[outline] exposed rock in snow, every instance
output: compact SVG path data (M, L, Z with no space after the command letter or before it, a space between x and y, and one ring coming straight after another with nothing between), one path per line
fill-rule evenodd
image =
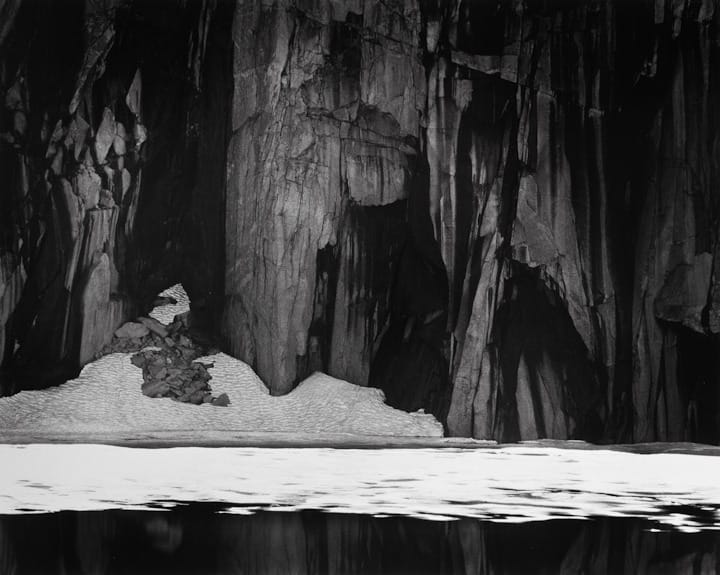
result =
M154 333L162 337L165 337L169 334L163 323L156 319L152 318L141 317L137 320L147 328Z
M229 399L225 393L223 398L213 398L208 383L212 376L207 371L207 366L199 362L192 362L193 358L200 354L199 349L194 346L188 349L180 349L176 346L167 344L160 349L156 350L145 350L132 356L131 361L134 365L142 369L144 382L142 388L143 394L149 397L169 397L174 400L198 405L204 403L225 406L229 404ZM174 343L173 339L167 338L170 343Z
M118 338L143 338L149 334L149 329L141 323L131 322L127 322L115 331L114 335Z
M153 318L139 317L136 322L128 322L116 330L114 339L98 353L96 358L113 353L138 352L131 357L131 363L143 371L142 394L152 398L168 397L177 401L195 404L211 403L220 406L226 406L231 402L226 394L213 398L208 382L211 378L204 364L195 361L198 357L216 353L217 349L212 345L211 340L198 332L189 330L189 311L175 315L173 322L168 325ZM178 305L178 299L165 294L156 299L157 308ZM183 287L178 284L171 289L184 301L188 300ZM198 337L200 341L194 341L194 337Z

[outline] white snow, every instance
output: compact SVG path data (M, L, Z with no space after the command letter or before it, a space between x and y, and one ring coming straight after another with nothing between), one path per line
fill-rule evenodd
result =
M35 391L24 391L10 397L0 398L0 432L50 432L101 433L131 431L207 429L282 432L316 432L412 436L442 436L442 426L429 414L404 412L385 405L382 390L359 386L318 373L308 378L289 394L278 397L271 396L262 382L248 365L223 353L202 358L198 361L215 363L210 369L212 394L227 393L232 404L227 407L218 407L207 404L198 406L177 402L168 398L152 399L141 394L142 371L130 363L131 353L118 353L105 356L85 366L79 377L58 387Z
M189 311L190 307L190 301L186 292L181 284L177 284L167 289L159 294L159 297L170 297L176 300L177 304L167 304L154 308L149 315L152 318L157 320L166 325L171 324L176 315Z
M409 413L389 407L384 402L384 395L380 389L359 386L319 373L312 375L289 394L278 397L271 396L261 380L248 365L223 353L198 359L204 363L212 362L210 385L214 396L227 392L231 402L229 407L218 407L207 404L198 406L177 402L167 398L151 399L141 394L142 371L130 363L131 353L118 353L105 356L85 366L78 378L55 388L36 391L24 391L10 397L0 399L0 433L116 433L161 430L226 430L259 432L332 433L384 436L415 436L438 437L443 435L442 425L430 414ZM187 309L187 298L179 285L160 295L173 295L180 303L155 309L152 316L166 324Z
M60 510L143 509L153 505L173 507L173 502L224 502L234 514L261 509L285 511L313 509L331 512L413 516L431 520L464 517L503 522L517 522L598 516L647 518L686 531L719 527L720 489L720 457L662 453L647 455L599 450L583 450L520 446L473 449L336 449L196 448L148 449L90 445L0 445L3 472L0 476L0 513L47 512ZM706 516L699 520L690 509L704 510Z

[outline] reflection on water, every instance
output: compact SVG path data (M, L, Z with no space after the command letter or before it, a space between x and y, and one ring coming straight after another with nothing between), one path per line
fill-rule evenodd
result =
M720 534L715 531L690 534L675 531L653 532L643 520L605 518L591 521L557 520L519 524L489 523L471 519L445 522L396 517L388 518L315 512L261 512L250 515L218 514L206 506L191 506L167 512L113 511L0 516L0 572L9 575L54 573L105 574L173 573L221 574L424 573L453 574L558 573L715 573L719 562Z

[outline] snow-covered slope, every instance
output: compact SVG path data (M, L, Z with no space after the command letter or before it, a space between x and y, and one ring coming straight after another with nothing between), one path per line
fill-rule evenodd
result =
M85 366L79 377L58 387L39 391L25 391L10 397L0 399L0 432L43 432L106 433L150 430L234 430L241 431L346 433L393 436L443 436L442 426L432 415L421 413L408 413L386 406L382 392L378 389L358 386L320 373L312 375L286 396L272 397L261 380L247 364L222 353L200 359L203 363L212 362L215 366L209 369L213 394L227 393L232 403L227 407L183 404L169 399L151 399L141 394L142 371L130 363L131 353L117 353L105 356ZM178 285L161 295L174 295L179 304L155 309L152 315L167 324L175 315L187 310L187 297Z

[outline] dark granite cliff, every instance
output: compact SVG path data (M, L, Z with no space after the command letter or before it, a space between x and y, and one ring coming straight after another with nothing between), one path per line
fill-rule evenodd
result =
M594 1L212 0L152 2L148 0L0 0L0 355L6 391L61 379L92 357L115 328L170 283L184 282L198 315L221 332L229 352L251 364L276 394L285 393L314 370L385 389L389 404L410 410L424 407L445 420L450 434L511 440L545 437L611 441L683 440L720 442L720 280L717 275L720 198L720 3L716 0Z

